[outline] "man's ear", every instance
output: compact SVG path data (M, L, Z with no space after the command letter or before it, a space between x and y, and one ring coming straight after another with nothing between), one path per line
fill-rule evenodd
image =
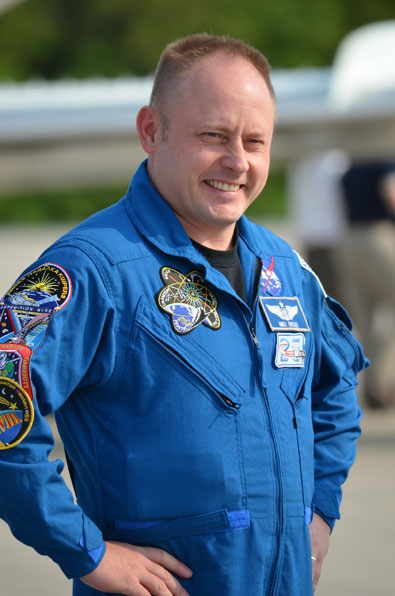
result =
M161 122L158 114L156 110L149 106L144 106L139 110L136 121L137 132L143 149L148 154L154 153L162 134L161 127Z

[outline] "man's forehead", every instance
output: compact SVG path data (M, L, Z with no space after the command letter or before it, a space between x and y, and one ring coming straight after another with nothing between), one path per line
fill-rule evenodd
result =
M270 92L263 76L248 60L238 56L231 56L217 53L196 62L190 70L168 85L167 104L168 108L182 105L186 103L190 105L200 101L204 102L207 110L210 99L220 105L224 102L226 91L239 95L242 100L242 93L246 92L259 98L264 96L269 97Z
M221 80L230 78L236 84L235 76L242 77L251 77L256 79L266 86L266 82L263 76L251 62L240 56L227 55L221 52L217 52L198 61L192 67L182 78L183 83L185 87L196 85L203 83L217 83Z

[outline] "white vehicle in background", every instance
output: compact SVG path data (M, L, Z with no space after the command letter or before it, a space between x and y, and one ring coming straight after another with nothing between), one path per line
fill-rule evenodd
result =
M135 118L140 106L148 102L152 81L152 77L104 80L10 83L0 84L0 177L3 191L26 185L37 188L56 182L60 185L100 183L129 178L131 173L143 156L136 137ZM368 149L370 155L395 155L395 20L369 24L349 34L340 44L332 67L285 70L273 70L273 80L278 102L278 118L273 149L273 160L288 162L318 151L325 151L341 147L354 157L363 156Z

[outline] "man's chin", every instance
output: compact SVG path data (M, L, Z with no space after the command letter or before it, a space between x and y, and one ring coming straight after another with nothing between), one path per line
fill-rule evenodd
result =
M244 212L238 211L237 212L216 214L216 215L210 218L210 222L207 221L208 225L210 223L214 226L216 226L219 228L227 228L235 225L239 220L243 213Z

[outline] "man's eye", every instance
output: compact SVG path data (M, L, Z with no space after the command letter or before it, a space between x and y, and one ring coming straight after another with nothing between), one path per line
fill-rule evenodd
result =
M206 132L202 134L204 136L212 138L220 138L223 136L219 133L213 132Z

